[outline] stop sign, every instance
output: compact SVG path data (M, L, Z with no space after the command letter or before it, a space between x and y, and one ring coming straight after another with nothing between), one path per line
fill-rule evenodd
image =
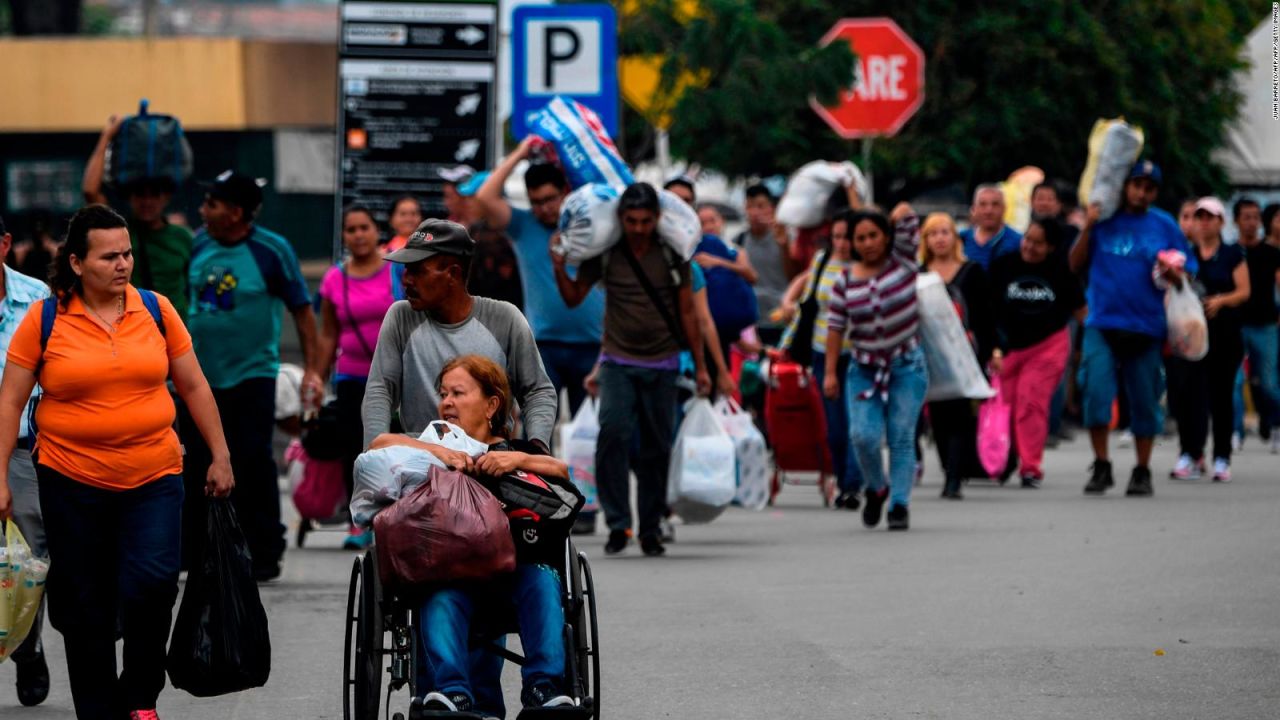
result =
M836 41L848 42L856 56L854 80L850 87L842 91L835 105L823 106L811 98L812 108L842 137L849 139L873 136L893 136L910 119L922 104L924 96L925 58L920 48L890 18L866 18L862 19L844 19L836 23L818 44L824 46Z

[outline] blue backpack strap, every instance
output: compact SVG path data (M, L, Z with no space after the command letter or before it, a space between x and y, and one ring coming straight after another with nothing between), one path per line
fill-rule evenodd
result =
M138 289L138 291L144 306L152 317L162 337L166 337L166 330L164 320L157 295L153 291L144 289Z
M43 358L56 321L58 301L56 297L48 297L42 302L40 348L41 352L40 358L37 364L36 372L37 376L43 364Z

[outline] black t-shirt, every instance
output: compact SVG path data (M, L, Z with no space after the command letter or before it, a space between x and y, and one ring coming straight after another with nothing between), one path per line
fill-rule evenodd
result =
M1232 274L1240 264L1245 262L1244 250L1239 245L1220 243L1215 253L1207 259L1196 249L1199 266L1196 276L1196 282L1202 289L1205 297L1233 292L1237 288ZM1238 327L1241 322L1240 307L1228 308L1223 307L1209 322L1210 330L1220 330Z
M1246 325L1275 325L1280 315L1275 300L1276 274L1280 267L1280 249L1265 242L1259 242L1255 246L1244 249L1249 275L1251 291L1250 297L1240 308L1241 321Z
M1053 254L1040 263L1030 264L1023 260L1020 253L1010 253L994 260L990 270L1001 347L1013 350L1028 348L1046 339L1066 326L1072 314L1086 304L1079 280L1069 269L1064 258Z

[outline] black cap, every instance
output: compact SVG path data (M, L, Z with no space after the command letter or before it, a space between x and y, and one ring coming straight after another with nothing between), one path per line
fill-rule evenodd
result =
M216 177L214 181L205 185L206 193L210 198L220 200L241 207L250 216L254 215L261 207L263 200L262 187L266 182L231 170L227 170Z
M467 231L462 225L447 220L433 219L424 220L408 238L405 247L386 256L386 260L398 263L407 264L421 261L438 254L447 254L465 257L469 257L474 253L475 243Z

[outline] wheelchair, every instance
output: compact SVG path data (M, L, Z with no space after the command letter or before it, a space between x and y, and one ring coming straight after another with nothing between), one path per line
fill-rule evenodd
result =
M344 650L343 720L376 720L381 705L384 669L389 675L385 683L386 711L393 720L406 720L403 712L390 713L391 693L408 687L410 697L424 695L432 688L419 688L417 675L421 650L416 623L416 604L381 587L374 547L354 559L348 592ZM600 668L595 588L588 558L566 540L564 565L561 569L561 596L565 619L566 691L577 701L577 712L567 712L560 716L599 720ZM497 619L499 632L472 632L471 647L482 647L517 665L524 665L524 658L501 644L506 634L516 632L513 618Z

